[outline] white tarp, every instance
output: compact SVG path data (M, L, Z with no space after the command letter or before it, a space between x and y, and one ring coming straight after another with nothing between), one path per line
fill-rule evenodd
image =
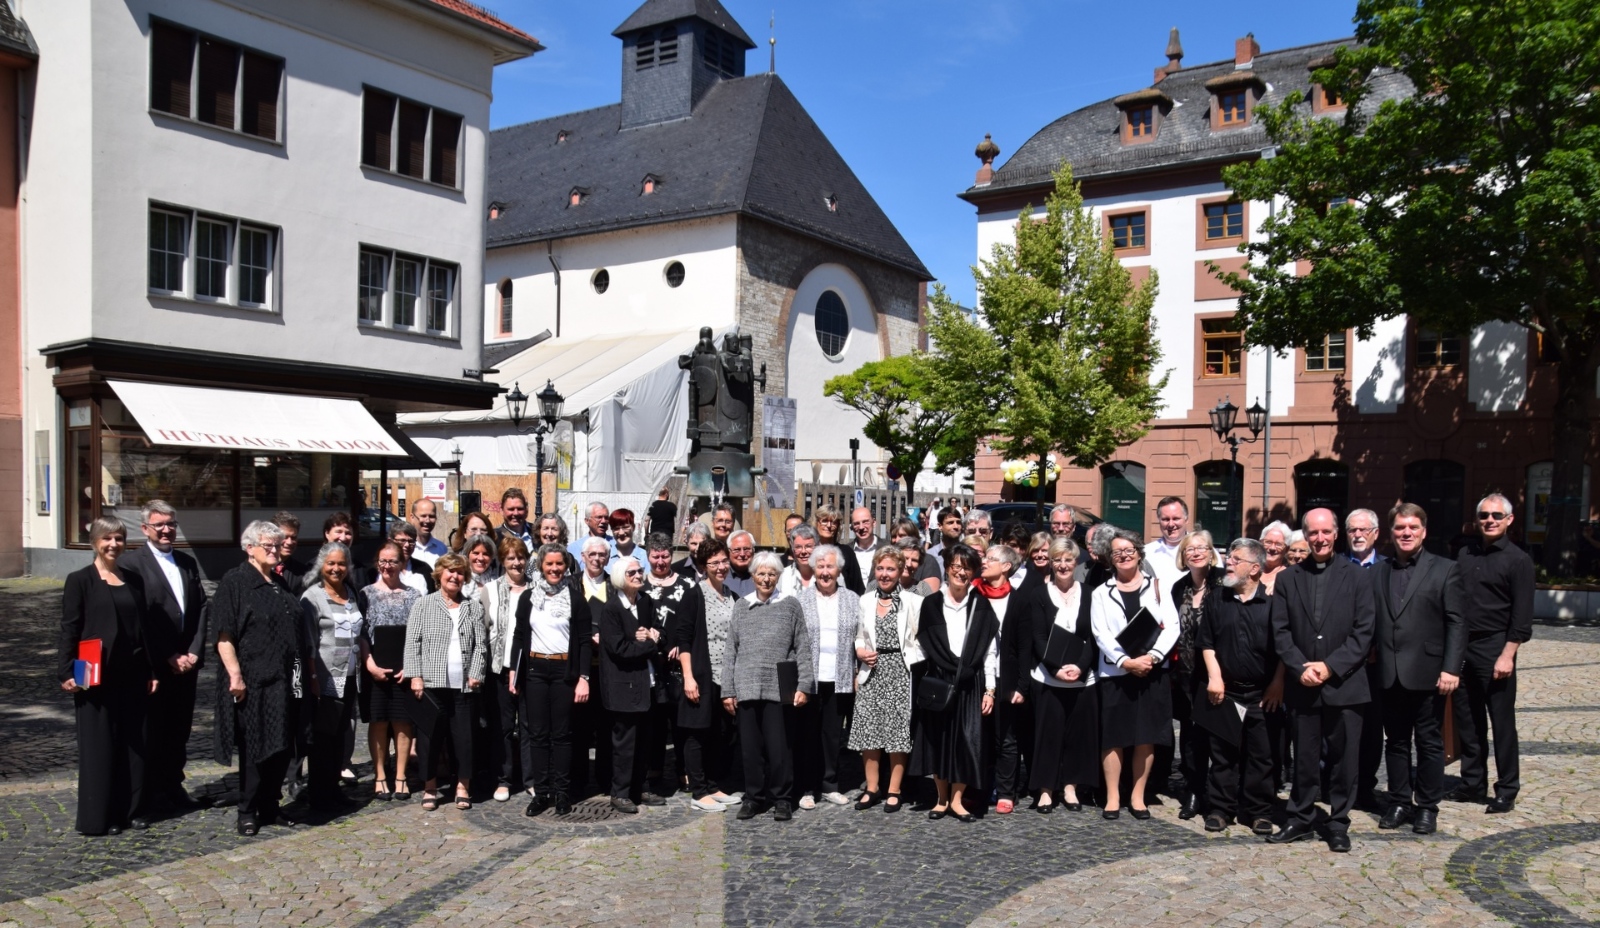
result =
M108 382L153 444L214 449L394 456L410 455L357 400L137 382L112 381Z
M663 487L675 468L687 463L691 443L687 436L688 371L679 369L675 355L589 408L588 461L588 490L595 492L638 492L651 494ZM696 338L684 341L680 354L692 351Z

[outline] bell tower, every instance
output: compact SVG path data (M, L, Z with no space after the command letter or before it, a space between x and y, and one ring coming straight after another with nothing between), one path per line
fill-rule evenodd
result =
M621 128L627 129L689 117L702 96L719 80L744 77L746 53L756 45L717 0L647 0L612 33L623 42Z

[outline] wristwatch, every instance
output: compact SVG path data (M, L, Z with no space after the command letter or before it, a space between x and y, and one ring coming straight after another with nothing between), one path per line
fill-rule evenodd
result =
M587 682L590 680L590 676L587 674L580 674L580 680Z

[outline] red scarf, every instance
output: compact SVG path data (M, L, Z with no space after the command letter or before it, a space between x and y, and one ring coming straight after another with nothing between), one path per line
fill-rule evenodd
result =
M972 582L972 587L986 598L993 600L1007 596L1013 591L1008 579L1002 578L998 584L990 586L981 578L977 578Z

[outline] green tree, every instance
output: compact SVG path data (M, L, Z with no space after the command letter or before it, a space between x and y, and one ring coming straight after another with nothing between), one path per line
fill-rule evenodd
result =
M1015 244L1000 244L974 271L979 296L977 314L971 315L938 286L930 298L931 367L935 405L952 412L948 457L971 457L979 440L988 437L995 449L1008 458L1041 459L1052 450L1082 468L1099 465L1125 444L1147 433L1167 377L1151 378L1162 355L1152 332L1151 311L1158 288L1155 274L1136 286L1102 233L1098 218L1083 206L1081 190L1065 164L1059 170L1041 218L1025 207L1016 226Z
M1249 245L1248 275L1225 275L1242 293L1238 315L1250 342L1279 348L1319 343L1327 332L1351 327L1369 338L1376 321L1406 314L1429 328L1465 335L1475 326L1494 321L1517 323L1542 334L1545 351L1557 358L1552 487L1544 565L1566 575L1575 567L1583 463L1591 442L1591 415L1600 355L1600 103L1600 6L1586 0L1362 0L1356 8L1357 45L1340 50L1312 79L1344 100L1343 117L1312 116L1293 93L1279 106L1257 110L1278 156L1230 168L1224 178L1239 197L1287 205L1264 224L1265 237ZM1294 276L1296 261L1310 261L1309 275Z
M867 417L863 432L867 438L890 454L890 463L902 473L908 501L914 500L914 486L930 454L937 456L955 413L932 405L933 387L926 355L898 355L863 365L854 372L830 378L824 385L824 394Z

